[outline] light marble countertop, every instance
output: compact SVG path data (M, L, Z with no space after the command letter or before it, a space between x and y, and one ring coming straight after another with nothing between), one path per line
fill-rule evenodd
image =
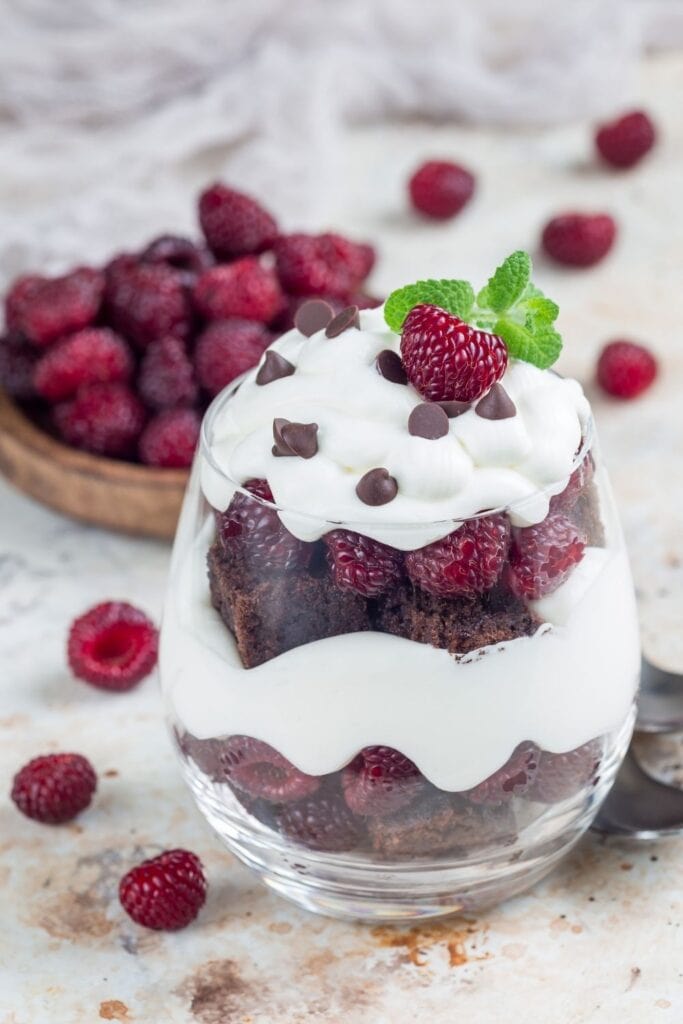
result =
M683 1020L683 839L636 846L587 837L551 877L527 894L479 917L411 928L366 928L310 916L270 894L211 837L180 780L165 730L157 686L152 678L128 695L106 695L71 679L63 658L67 628L73 617L97 601L121 596L159 617L170 549L163 545L111 535L61 518L0 486L0 1024L78 1024L106 1020L182 1024L290 1024L307 1021L353 1024L419 1021L448 1024L454 1020L607 1024ZM560 272L538 260L538 280L561 304L566 350L559 368L589 383L596 351L604 340L621 334L646 339L662 357L663 373L651 393L633 405L607 402L588 385L632 555L646 649L659 662L683 669L683 411L682 278L683 57L650 61L643 71L643 101L661 121L663 143L641 169L621 176L593 166L585 124L537 135L421 125L354 131L345 150L347 187L329 221L379 240L384 254L375 280L378 292L418 276L485 276L504 253L533 244L544 217L564 207L606 207L615 211L622 227L618 248L592 272ZM115 899L119 877L134 861L170 846L188 846L203 858L211 881L208 903L195 925L168 936L139 929L126 918ZM15 769L37 753L67 748L91 757L101 777L96 800L76 823L57 829L37 825L16 813L7 796ZM481 172L477 198L458 220L442 228L416 223L403 212L402 181L423 155L455 155ZM187 201L207 174L204 168L187 189ZM664 754L671 762L677 748L669 741Z

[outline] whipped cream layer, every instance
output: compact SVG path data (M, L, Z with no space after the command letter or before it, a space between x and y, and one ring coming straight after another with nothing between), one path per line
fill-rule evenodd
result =
M219 398L209 423L209 451L202 456L201 486L210 505L222 511L228 506L236 486L252 478L267 478L285 526L301 540L314 541L339 522L402 550L416 549L453 531L455 521L488 509L508 508L513 525L528 526L546 518L550 497L565 487L591 414L579 383L512 359L501 382L518 410L513 418L488 420L470 410L449 421L449 434L433 441L408 433L408 415L423 399L411 385L396 384L379 375L375 358L385 349L399 353L401 338L388 329L381 309L360 312L362 330L350 329L330 340L322 330L308 339L295 328L270 346L296 367L294 373L265 385L256 384L257 367L248 373L235 394ZM311 458L273 456L273 421L277 416L299 423L318 423L318 452ZM366 471L384 467L398 482L398 495L384 506L370 507L356 495L356 486Z

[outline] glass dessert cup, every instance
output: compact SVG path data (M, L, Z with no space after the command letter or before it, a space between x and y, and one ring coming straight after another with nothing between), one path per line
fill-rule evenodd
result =
M217 417L235 390L221 394L208 411L177 535L161 638L161 675L168 716L184 774L200 811L228 847L272 889L305 908L334 916L379 921L437 916L489 906L526 889L548 872L588 828L615 777L630 740L639 668L638 632L629 566L606 475L589 430L569 481L529 498L551 504L541 526L557 526L553 587L527 571L539 539L519 523L519 508L488 511L464 521L393 524L395 543L373 551L373 574L361 582L370 595L349 588L354 559L363 562L374 523L326 523L292 510L279 510L295 533L320 536L307 544L286 530L267 491L251 480L245 488L228 479L211 456ZM461 595L431 593L429 545L449 535L505 551L482 591Z

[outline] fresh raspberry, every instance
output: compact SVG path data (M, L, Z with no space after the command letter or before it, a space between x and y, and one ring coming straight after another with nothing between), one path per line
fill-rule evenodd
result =
M74 395L81 386L97 383L124 383L130 379L133 371L133 360L129 349L123 338L107 328L88 328L64 338L52 345L36 364L34 380L35 389L42 397L52 401L61 401Z
M336 530L327 534L324 539L335 584L341 589L353 591L367 597L375 597L397 584L404 572L402 555L396 549L365 536L348 530Z
M218 320L237 317L268 324L282 309L283 297L278 280L273 271L262 265L257 257L247 256L227 265L223 264L209 269L200 276L193 291L195 304L200 313L209 320Z
M34 344L42 347L67 334L73 333L89 326L95 319L99 311L104 291L104 277L101 271L81 266L62 276L54 278L30 276L17 279L6 297L6 320L9 329L18 331Z
M558 802L574 795L591 784L595 784L602 756L602 747L599 740L593 740L569 752L559 754L541 751L539 756L538 769L533 782L526 794L528 799L550 804Z
M73 673L76 677L97 687L113 691L129 690L151 672L157 661L158 632L151 620L140 610L125 602L106 602L95 606L75 620L70 629L67 647L68 662Z
M510 536L510 527L507 518L501 515L491 515L467 521L460 528L444 538L422 548L407 553L405 559L406 568L410 577L416 585L434 595L443 597L458 596L472 597L488 590L497 582L506 560Z
M125 336L142 348L146 347L150 342L172 335L181 339L188 338L192 322L191 311L181 273L164 263L144 263L131 256L124 255L112 261L107 268L106 307L112 325Z
M551 514L541 523L530 527L513 530L509 567L509 583L513 591L520 597L535 600L553 592L566 580L583 557L586 541L586 537L579 528L562 514Z
M409 192L413 207L418 211L434 219L448 219L459 213L473 195L475 184L475 178L467 169L449 161L428 161L419 167L409 180Z
M542 234L542 245L548 255L558 263L579 267L586 267L594 265L604 258L612 247L616 236L616 224L613 218L606 214L584 214L571 212L554 217L546 224Z
M195 404L198 396L198 388L192 364L186 352L185 343L176 337L171 335L150 343L145 352L141 364L137 384L139 395L150 408L159 410Z
M213 261L210 253L204 248L197 245L189 239L183 237L170 235L162 235L150 242L140 255L140 261L144 263L163 264L178 272L184 286L192 286L199 274L212 265Z
M229 259L239 256L261 252L272 247L278 232L277 223L271 214L255 200L249 196L216 182L202 193L199 200L199 219L201 227L210 248L218 259Z
M232 786L254 797L277 803L299 800L316 792L320 785L320 779L300 771L277 751L262 741L246 736L232 736L221 748L220 757L225 776Z
M71 820L89 805L97 785L97 776L90 762L81 755L73 753L61 753L36 757L25 765L15 776L11 793L11 797L19 810L29 818L48 824L60 824Z
M141 402L126 385L115 383L97 383L82 387L74 398L55 406L54 411L55 424L63 439L72 446L95 453L115 457L126 457L132 455L145 423L145 411Z
M18 399L27 399L35 396L34 378L35 366L40 353L20 336L11 334L0 338L0 386L11 396Z
M363 824L352 813L340 794L328 787L322 787L320 791L313 796L284 806L277 815L277 827L284 836L311 849L328 852L341 852L355 849L361 842L364 835Z
M551 513L558 512L570 513L581 494L591 481L595 470L595 465L592 455L589 451L581 463L572 473L564 490L550 499L549 509Z
M217 320L209 324L199 336L195 350L195 366L198 379L202 387L213 397L236 378L257 364L265 350L272 341L272 334L262 325L254 321L234 317L223 320Z
M194 853L180 849L175 849L143 862L130 870L121 880L119 887L119 898L124 910L136 923L148 928L158 930L179 930L195 919L206 898L207 885L201 861Z
M285 291L291 294L321 297L332 296L344 299L359 285L363 278L356 276L369 268L371 248L358 245L336 235L326 234L316 236L303 233L281 235L276 241L274 247L277 274Z
M363 282L371 272L376 262L376 252L373 246L368 243L361 243L353 241L337 233L328 232L319 236L320 243L329 253L331 259L335 259L347 267L352 283L356 286Z
M515 796L520 796L526 792L533 782L538 768L540 752L534 743L524 742L517 746L508 760L502 767L478 785L462 794L472 802L476 804L497 805L508 801Z
M384 746L371 746L363 749L342 771L342 786L346 803L355 814L366 816L381 816L394 813L412 802L425 787L426 781L415 764L397 750Z
M595 143L599 153L605 161L617 168L628 168L638 163L653 146L656 140L656 132L653 122L645 112L637 110L626 114L600 127L595 134Z
M195 409L176 408L161 411L152 418L143 431L139 443L139 456L143 464L163 468L186 468L191 466L199 437L201 424L201 417Z
M240 492L236 492L226 512L219 517L219 534L226 550L239 548L250 566L282 571L287 571L305 567L310 561L314 545L300 541L284 527L275 509L265 506L262 502L273 502L273 495L266 480L251 479L242 486L256 497L252 498Z
M597 366L597 380L601 387L609 394L615 397L626 399L637 397L651 385L657 375L658 367L655 357L643 346L627 340L615 340L604 347L600 355Z
M501 338L472 327L453 315L433 305L420 304L410 311L403 324L401 343L401 354L408 378L425 399L432 401L475 401L503 377L508 363L507 349Z

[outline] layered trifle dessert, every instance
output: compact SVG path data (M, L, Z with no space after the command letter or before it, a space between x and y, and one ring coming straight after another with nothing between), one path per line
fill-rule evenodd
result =
M394 292L381 309L337 313L317 299L299 308L294 328L268 348L258 366L213 403L206 421L177 542L161 645L161 668L174 733L194 795L214 827L271 885L308 906L356 916L434 913L504 897L541 875L589 824L616 771L630 732L640 656L629 567L604 471L597 456L589 405L579 385L550 369L560 351L556 306L531 283L529 257L515 252L477 294L466 281L421 281Z

